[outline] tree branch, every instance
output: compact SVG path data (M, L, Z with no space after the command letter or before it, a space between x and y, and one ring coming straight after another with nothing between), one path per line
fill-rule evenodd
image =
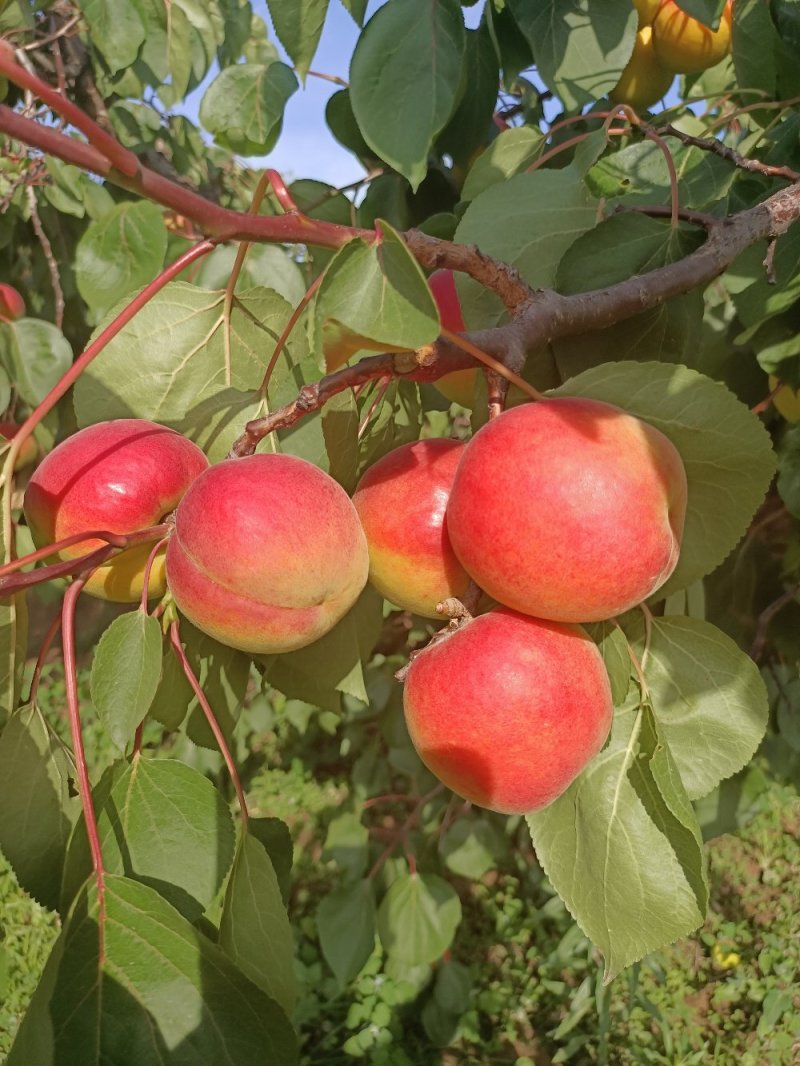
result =
M462 334L473 346L491 354L505 366L517 373L523 368L528 353L542 349L555 340L603 328L657 306L672 297L707 285L730 265L742 251L761 240L774 240L800 219L800 182L778 192L760 204L729 218L716 220L703 216L709 237L701 247L681 260L605 288L566 296L551 290L540 291L518 306L513 321L503 326ZM295 399L264 418L250 422L231 450L231 457L252 454L259 440L272 431L290 427L303 417L320 409L334 395L379 377L396 376L419 382L432 382L454 370L475 367L478 361L442 336L435 343L413 352L372 356L303 387Z

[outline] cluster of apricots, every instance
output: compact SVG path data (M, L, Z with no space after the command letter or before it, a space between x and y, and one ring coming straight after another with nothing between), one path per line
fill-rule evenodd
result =
M686 506L687 478L677 450L660 431L614 406L591 399L562 397L518 405L485 424L468 442L429 438L397 448L366 469L352 498L328 474L300 458L270 452L213 464L194 443L171 429L140 419L125 419L93 425L74 434L45 457L28 481L23 509L36 546L56 545L61 559L76 559L101 546L97 531L126 534L169 522L165 545L138 544L122 551L91 573L85 591L114 601L135 602L143 596L162 597L168 589L178 609L196 626L225 644L253 654L281 654L308 645L328 632L354 605L368 579L385 598L402 609L435 619L439 602L464 596L471 581L483 591L488 609L449 628L411 660L405 679L404 704L411 739L427 768L462 797L502 813L532 812L555 800L601 749L611 728L612 706L609 681L600 650L579 623L612 618L650 597L670 576L678 559Z
M673 0L633 0L638 16L638 29L631 57L610 97L613 102L637 108L650 107L665 95L676 74L699 73L719 63L730 51L733 0L727 0L717 29L713 30L689 15Z

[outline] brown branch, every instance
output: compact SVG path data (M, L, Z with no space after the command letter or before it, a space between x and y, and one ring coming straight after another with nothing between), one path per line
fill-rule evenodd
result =
M742 251L761 240L773 240L800 219L800 182L777 192L762 203L727 219L706 220L708 238L699 249L678 261L602 289L566 296L551 290L540 291L518 307L513 321L503 326L459 335L461 341L492 355L506 367L518 373L523 366L528 352L540 350L555 340L603 328L658 306L673 297L707 285L726 269ZM302 388L297 398L264 418L248 422L244 434L235 442L230 456L250 455L259 441L272 431L290 427L302 417L320 409L333 395L387 374L421 382L431 382L452 371L476 366L476 361L457 345L443 338L415 352L371 356Z
M299 212L277 216L254 216L223 207L147 168L138 161L136 174L127 175L114 168L102 151L16 113L5 105L0 105L0 131L32 147L105 178L111 183L159 204L195 222L205 234L223 241L231 240L276 243L307 244L336 249L357 238L371 242L376 239L375 231L313 219ZM532 291L516 269L486 255L474 246L455 245L413 229L403 235L409 249L422 266L430 270L444 267L466 273L499 296L511 312L532 296Z
M800 181L800 173L787 166L773 166L757 160L747 158L715 138L701 138L685 133L671 124L666 124L658 128L658 132L678 139L685 145L713 153L730 162L739 169L769 177L777 177L792 182ZM643 122L642 129L653 129Z

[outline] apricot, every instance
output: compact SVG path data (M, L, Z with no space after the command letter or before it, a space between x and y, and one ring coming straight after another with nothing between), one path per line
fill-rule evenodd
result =
M178 608L194 625L224 644L253 653L278 653L294 650L313 642L332 628L354 604L367 580L369 564L367 543L352 501L334 479L307 461L285 454L258 454L213 465L195 481L178 506L166 558L167 582Z
M663 0L633 0L634 7L636 8L638 15L638 25L640 29L646 26L651 25L660 6Z
M0 283L0 322L4 319L13 321L24 316L26 311L24 300L18 291L12 285L5 283Z
M655 54L662 68L675 73L694 73L703 71L719 63L730 52L732 13L732 0L728 0L722 15L718 29L714 32L698 20L685 13L673 0L663 0L652 22Z
M540 618L569 622L601 620L622 613L652 595L668 578L677 564L685 515L687 492L686 474L678 451L659 430L610 404L591 399L555 398L510 409L480 429L466 448L455 475L447 510L447 528L455 553L476 583L501 604Z
M447 269L442 269L433 272L427 281L438 309L442 326L452 332L460 333L466 330L455 282L454 271ZM472 408L477 373L478 369L464 369L445 374L432 384L449 400L467 408Z
M461 797L499 813L518 814L538 810L558 798L603 746L612 724L612 701L607 673L599 650L581 627L538 620L501 607L472 620L412 658L404 684L404 710L410 737L419 755L430 771Z
M663 97L669 88L675 75L663 69L657 61L653 46L653 30L648 24L637 32L632 55L617 84L609 95L613 103L626 104L636 109L649 107Z
M376 589L387 599L401 608L429 617L438 617L435 605L446 598L461 596L470 580L455 556L447 534L445 512L456 467L464 451L464 443L445 439L429 439L403 446L385 455L362 476L352 499L366 535L370 557L369 578Z
M154 525L172 512L193 480L209 466L201 449L179 433L146 420L123 419L95 424L72 435L47 455L34 472L25 491L24 510L35 544L40 547L82 532L102 530L117 533L129 533ZM144 570L152 545L144 544L127 549L96 570L84 588L92 595L117 602L136 602L142 595ZM155 561L150 575L149 596L161 596L166 591L163 550ZM58 556L63 559L77 558L101 546L105 542L92 538L63 549Z

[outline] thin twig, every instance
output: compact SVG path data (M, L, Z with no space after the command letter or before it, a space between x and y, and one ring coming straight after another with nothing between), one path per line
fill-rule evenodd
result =
M35 190L32 185L28 185L26 193L32 226L41 247L47 264L54 295L54 302L55 306L54 321L58 329L62 328L64 315L65 303L59 268L54 255L51 243L43 227L39 213Z
M249 815L245 795L235 762L222 730L193 670L181 642L179 622L176 620L171 623L169 630L169 637L172 649L202 709L225 762L235 790L243 823L246 828Z
M88 577L82 575L66 590L62 610L62 643L65 677L67 705L78 784L93 867L97 884L98 910L99 965L105 961L105 873L99 834L83 740L77 682L77 667L75 641L75 609L77 601Z

